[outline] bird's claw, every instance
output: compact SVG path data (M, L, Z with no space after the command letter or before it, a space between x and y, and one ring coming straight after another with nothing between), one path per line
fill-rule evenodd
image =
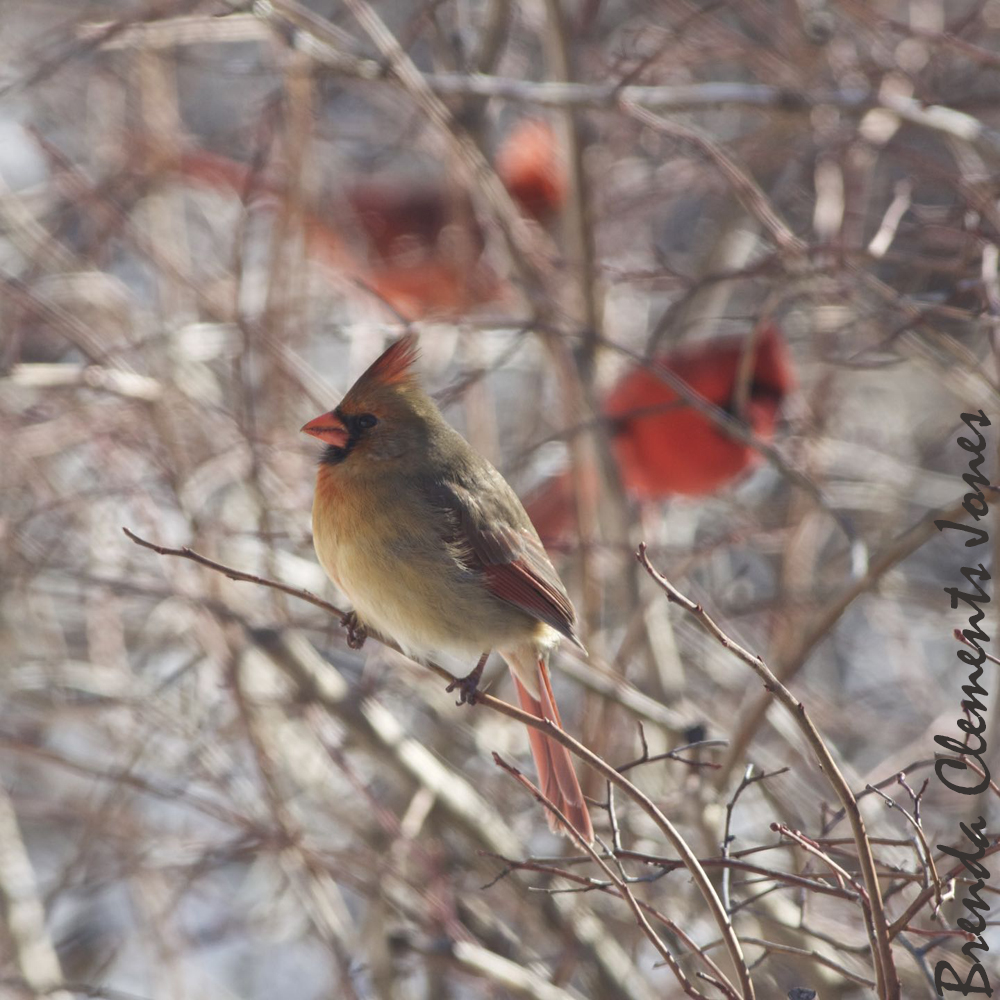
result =
M347 644L350 649L357 650L362 648L368 636L368 632L364 625L360 623L356 612L352 611L343 616L341 620L341 624L347 631Z
M457 707L464 704L475 705L478 698L478 688L479 676L474 676L474 672L464 677L451 682L445 690L449 693L457 689L459 694L459 699L456 703Z
M455 705L460 706L464 704L475 705L478 700L478 686L489 654L485 653L474 668L467 676L453 680L445 689L449 693L457 689L459 693L459 699Z

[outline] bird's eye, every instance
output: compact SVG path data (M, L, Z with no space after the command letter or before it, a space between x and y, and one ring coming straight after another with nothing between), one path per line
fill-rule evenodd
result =
M365 430L375 426L378 422L378 418L372 414L368 413L369 414L363 414L357 417L356 422L357 425L360 429Z

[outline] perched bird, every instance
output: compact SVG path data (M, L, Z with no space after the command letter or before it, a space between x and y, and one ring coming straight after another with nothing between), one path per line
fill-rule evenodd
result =
M567 173L559 152L559 143L554 130L546 121L526 119L518 123L507 136L496 155L495 166L499 176L514 199L536 220L545 223L565 203L567 196Z
M518 498L502 476L446 422L433 400L423 391L413 365L417 357L417 336L409 334L396 341L364 372L336 408L313 419L301 429L326 444L317 475L312 520L315 550L326 572L353 602L357 627L394 640L409 655L419 658L436 651L479 660L476 669L462 681L462 700L472 700L488 653L495 649L510 667L522 710L560 725L546 661L562 636L579 645L571 602ZM590 817L568 749L532 727L528 732L542 791L589 842L594 838Z
M337 197L307 208L302 217L308 255L367 288L406 319L413 320L433 315L460 315L477 306L499 299L505 288L485 259L485 239L468 192L447 184L397 173L347 179ZM496 154L496 171L524 212L543 224L552 218L566 200L565 172L554 130L544 122L526 118L509 132ZM175 168L184 176L210 186L284 197L283 185L266 176L255 177L246 165L204 150L187 150L178 155Z
M756 464L760 456L752 447L730 435L687 402L651 368L635 367L625 374L603 401L602 412L610 423L612 449L626 493L639 502L659 501L674 495L700 496L712 493ZM733 415L741 415L755 435L765 440L774 436L780 407L793 386L794 376L787 347L777 327L769 324L758 338L750 365L745 408L738 414L738 391L746 338L725 337L674 350L657 359L658 364L684 381L701 396ZM574 523L573 485L568 473L543 483L528 500L526 506L541 537L549 542L564 535ZM592 471L583 480L596 489L596 473Z

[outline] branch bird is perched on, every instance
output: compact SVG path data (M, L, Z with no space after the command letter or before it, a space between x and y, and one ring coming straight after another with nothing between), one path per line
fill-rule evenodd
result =
M573 606L522 505L505 479L446 422L435 403L423 390L413 366L417 356L417 337L410 333L392 344L362 375L335 409L312 420L301 429L326 444L317 477L312 519L315 550L326 572L353 602L358 625L395 640L405 652L419 659L437 651L480 661L462 684L462 700L472 700L488 652L495 649L509 665L523 710L561 725L546 662L562 636L579 645ZM594 840L591 821L568 749L531 727L529 737L542 791L588 841Z

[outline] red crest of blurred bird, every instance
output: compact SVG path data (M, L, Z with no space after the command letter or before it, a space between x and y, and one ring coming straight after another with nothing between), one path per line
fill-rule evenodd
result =
M416 372L417 337L409 333L394 343L363 373L336 408L311 420L301 429L326 444L318 469L312 519L315 550L327 574L351 598L359 625L396 642L404 652L418 659L442 651L480 662L462 684L462 700L473 700L486 655L493 649L509 664L522 710L561 725L548 670L549 655L563 637L580 646L572 603L523 507L506 480L451 427L423 389ZM588 842L594 840L591 819L567 748L531 727L528 732L541 790ZM550 827L558 831L560 823L549 814Z

